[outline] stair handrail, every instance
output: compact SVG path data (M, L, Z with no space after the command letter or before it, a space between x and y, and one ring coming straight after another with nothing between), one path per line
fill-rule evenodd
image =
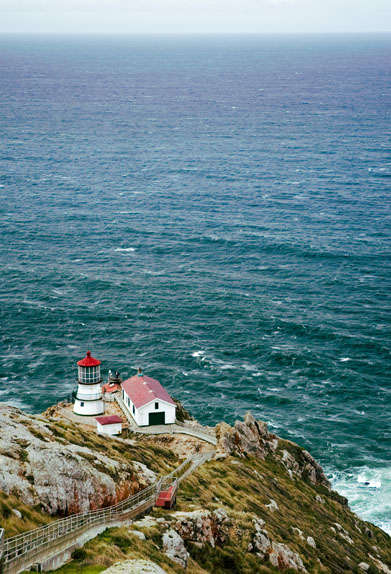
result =
M116 518L128 511L136 508L149 499L153 504L156 500L164 481L174 478L179 482L203 462L213 457L215 452L207 452L209 453L191 455L175 469L151 485L122 501L111 506L82 513L74 514L29 531L5 539L2 531L2 555L4 567L31 553L55 540L61 539L82 528L102 523L112 522ZM191 465L182 475L178 477L179 472L187 465Z
M2 574L3 570L3 565L4 547L4 529L2 528L0 528L0 574Z

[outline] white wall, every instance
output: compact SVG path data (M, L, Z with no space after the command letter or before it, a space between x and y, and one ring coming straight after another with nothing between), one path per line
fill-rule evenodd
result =
M149 425L149 413L156 413L164 411L165 413L165 424L175 424L175 414L176 408L175 406L157 399L152 402L144 406L139 409L139 414L140 426L144 426ZM159 408L155 410L155 402L159 402Z
M99 383L95 384L78 384L77 396L78 396L82 401L84 396L87 399L91 399L92 397L97 398L102 398L102 390L101 385L102 384Z
M149 426L149 413L165 412L165 424L174 424L176 419L176 407L166 402L159 399L155 399L150 403L138 409L135 407L135 411L133 414L133 404L130 398L127 394L125 390L123 390L123 399L126 406L136 423L140 426ZM159 408L155 410L155 402L159 402Z
M75 414L82 415L96 415L104 413L104 408L101 385L100 383L88 385L79 384L74 406L73 411Z
M134 419L137 425L138 424L139 425L138 409L134 408L135 412L133 412L133 406L134 406L132 401L129 397L124 389L123 390L122 397L125 405Z
M102 425L97 421L97 432L101 434L116 435L121 433L122 431L122 423L114 423L110 424Z
M83 401L80 399L76 398L73 410L74 413L80 415L86 415L90 416L95 415L99 415L104 413L104 406L103 399L90 401Z

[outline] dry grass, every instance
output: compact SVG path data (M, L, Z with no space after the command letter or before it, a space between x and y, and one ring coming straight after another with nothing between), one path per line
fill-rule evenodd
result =
M6 537L10 537L46 524L52 520L52 518L42 513L40 508L28 506L20 502L20 498L14 495L6 495L4 492L0 491L0 524L3 529L4 527ZM12 511L14 509L22 513L22 518L18 518Z
M35 428L33 420L21 420L21 423L38 439L55 441L65 445L74 444L89 448L94 452L99 452L112 459L130 466L133 461L142 462L157 474L166 474L175 468L180 462L172 451L162 445L155 444L153 440L145 439L140 443L128 437L124 440L98 435L96 431L83 429L78 425L62 420L37 417L51 433L47 432L45 428ZM39 506L35 507L22 504L18 495L8 495L0 490L0 523L5 532L6 537L25 532L47 523L56 518L47 516ZM79 453L99 470L111 475L116 480L115 470L99 464L94 456L83 453ZM28 452L21 443L21 449L19 453L23 460L28 461ZM22 519L18 518L12 511L13 508L22 513ZM31 477L31 487L33 487L33 477Z
M391 538L380 529L361 520L339 501L339 496L334 493L328 493L322 485L315 487L298 479L292 480L283 467L271 460L263 461L253 458L242 459L232 457L219 461L212 461L204 465L186 480L178 492L178 510L191 510L197 507L212 509L224 506L235 520L241 531L254 530L251 519L256 516L265 520L268 533L272 539L288 544L291 549L300 554L309 572L328 572L334 574L344 574L356 572L358 563L365 561L369 563L368 553L374 555L374 545L378 547L381 561L387 564L391 564ZM238 554L245 553L248 543L246 538L237 537L232 542ZM312 535L318 548L314 549L294 531L292 527L302 530L306 538ZM354 544L339 534L335 523L340 524ZM272 512L266 505L275 500L280 511ZM316 494L322 495L325 505L316 501ZM236 572L247 572L244 567ZM319 566L318 557L323 565L323 569ZM368 528L372 534L372 538L368 536ZM200 558L206 559L205 555L200 554Z

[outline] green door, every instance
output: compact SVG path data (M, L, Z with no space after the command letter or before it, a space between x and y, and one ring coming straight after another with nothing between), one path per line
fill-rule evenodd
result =
M155 412L149 414L149 425L156 425L165 424L165 412Z

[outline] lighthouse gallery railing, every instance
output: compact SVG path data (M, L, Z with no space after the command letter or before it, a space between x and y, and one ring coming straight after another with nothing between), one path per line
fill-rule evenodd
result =
M25 533L6 539L3 544L3 569L4 573L19 561L25 558L33 560L34 556L38 554L46 547L54 546L55 541L65 540L74 532L87 529L100 524L109 524L119 520L139 508L144 508L149 505L153 506L160 491L162 483L177 475L186 467L182 475L177 480L182 481L191 471L204 462L214 457L214 451L199 455L192 455L173 471L155 483L123 501L110 507L69 516Z

